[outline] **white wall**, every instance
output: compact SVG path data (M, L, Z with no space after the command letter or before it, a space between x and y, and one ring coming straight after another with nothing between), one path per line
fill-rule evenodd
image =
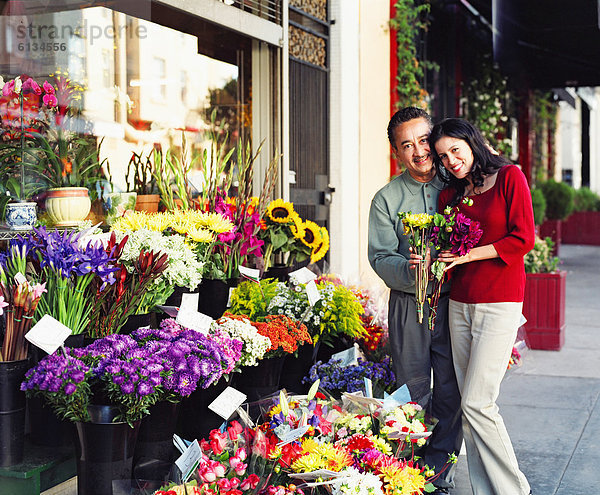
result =
M590 188L595 192L600 194L600 87L595 87L595 97L596 103L595 108L591 110L590 115Z
M351 282L361 282L365 287L380 283L379 279L369 266L367 256L368 213L372 196L389 180L389 147L386 135L386 128L390 117L389 60L389 0L331 0L332 17L335 21L331 28L331 79L330 182L336 189L331 207L331 270L342 275Z
M559 102L559 110L557 118L557 162L555 180L560 181L562 178L562 170L567 169L573 169L573 186L577 188L581 185L581 164L582 160L581 147L581 117L580 100L576 97L576 109L563 101Z

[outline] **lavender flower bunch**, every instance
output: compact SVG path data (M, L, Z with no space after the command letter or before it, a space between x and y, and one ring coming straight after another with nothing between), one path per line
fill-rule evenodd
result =
M34 324L45 314L49 314L72 330L73 334L81 334L89 324L94 298L93 292L88 290L94 277L99 277L103 285L112 285L115 281L114 273L119 269L115 267L111 253L107 253L100 243L96 244L91 241L86 242L80 241L85 232L63 231L47 231L44 226L31 233L27 240L34 261L38 269L38 277L46 283L47 293L40 300L34 318Z
M358 364L342 367L340 360L331 359L326 364L319 361L310 368L309 375L303 378L303 383L313 383L320 378L320 387L335 395L340 396L342 392L349 392L364 391L364 378L370 378L374 385L390 393L395 385L395 376L391 368L391 358L387 355L381 362L377 363L368 361L358 358Z

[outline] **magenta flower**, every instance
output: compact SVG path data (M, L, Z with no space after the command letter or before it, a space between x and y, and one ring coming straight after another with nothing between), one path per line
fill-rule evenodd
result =
M58 105L58 101L55 95L53 94L45 94L42 99L43 99L44 106L45 104L48 108L52 108L57 106Z

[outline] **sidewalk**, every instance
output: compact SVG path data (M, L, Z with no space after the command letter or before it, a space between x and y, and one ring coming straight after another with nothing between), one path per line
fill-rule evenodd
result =
M600 247L590 246L562 245L560 249L561 269L567 271L566 320L566 342L561 351L526 351L522 366L509 372L503 382L498 403L513 443L520 466L530 483L534 495L583 495L600 493L600 303ZM451 495L472 495L468 475L466 457L462 452L457 467L456 486Z

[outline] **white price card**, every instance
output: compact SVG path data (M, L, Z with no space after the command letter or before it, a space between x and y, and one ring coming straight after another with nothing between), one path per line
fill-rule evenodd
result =
M227 420L237 409L241 404L245 402L247 396L243 393L232 387L228 387L207 407L212 411Z
M291 281L292 281L296 284L305 284L317 278L317 275L306 267L289 273L289 277Z
M362 391L361 394L344 392L342 396L343 401L348 401L360 405L367 406L371 405L379 407L383 405L383 400L370 397L366 397L362 395Z
M72 330L51 316L46 314L33 326L25 336L28 341L39 348L50 354L56 351L64 342L67 337L72 334Z
M19 285L27 283L27 280L25 276L20 272L18 272L15 276L14 278L15 282Z
M211 325L214 320L209 316L199 312L197 310L191 309L180 308L179 312L177 313L176 322L182 326L199 332L207 335Z
M182 480L186 482L198 466L202 455L202 453L197 438L188 447L185 451L175 462L176 465L182 473Z
M172 318L176 318L178 313L178 308L175 306L166 306L158 305L157 307L162 311Z
M257 269L253 269L240 265L239 264L238 269L241 275L252 280L257 281L260 279L260 271Z
M279 447L285 445L294 441L302 437L306 434L310 427L311 426L305 425L293 430L291 430L280 436L280 442L276 445Z
M182 293L181 297L180 310L193 310L197 311L198 307L199 299L199 293Z
M305 288L310 306L314 306L321 298L320 293L314 281L314 279L306 284Z
M343 351L336 353L331 356L331 360L340 361L340 367L345 367L353 365L357 365L358 363L359 352L356 346L352 346L352 347Z

